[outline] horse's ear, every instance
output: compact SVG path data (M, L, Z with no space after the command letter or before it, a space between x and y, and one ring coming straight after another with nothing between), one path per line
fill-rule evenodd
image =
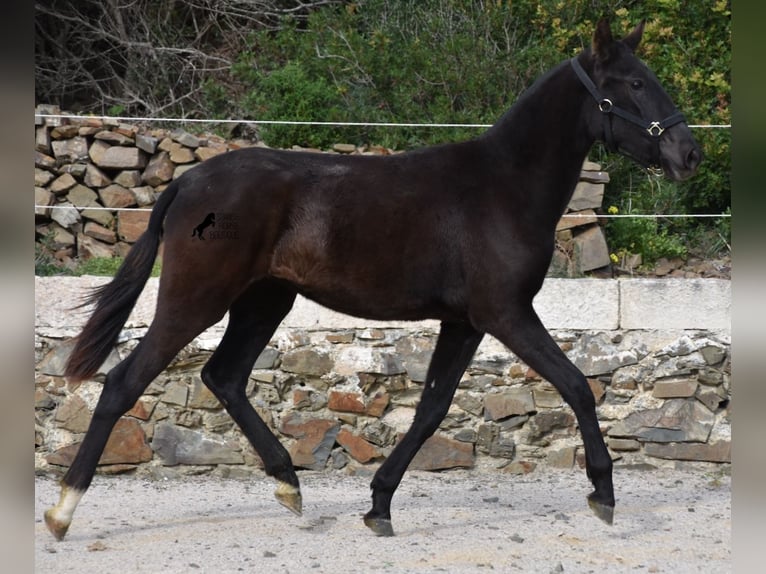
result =
M642 19L638 25L624 38L623 37L623 41L634 53L636 49L640 42L643 34L645 24L645 20Z
M607 18L601 18L597 24L592 41L592 52L595 58L603 62L609 61L612 52L614 41L611 30L610 24Z

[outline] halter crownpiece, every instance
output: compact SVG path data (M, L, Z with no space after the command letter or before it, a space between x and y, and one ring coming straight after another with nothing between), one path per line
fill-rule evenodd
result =
M652 137L659 138L666 129L672 126L685 121L685 117L680 111L676 111L666 118L659 121L648 121L613 104L611 100L603 96L575 57L570 60L571 65L579 79L596 101L601 112L605 114L613 114L642 128ZM610 121L608 123L605 132L605 142L609 149L615 150ZM657 150L657 160L659 160L659 150Z

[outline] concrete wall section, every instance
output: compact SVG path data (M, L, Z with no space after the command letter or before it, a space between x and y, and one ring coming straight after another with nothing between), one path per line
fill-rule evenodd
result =
M714 279L622 279L618 281L620 292L620 327L624 329L730 329L731 321L731 284L730 280Z
M548 329L699 329L728 330L731 322L731 281L716 279L560 279L548 278L532 304ZM81 327L87 318L87 313L72 312L72 304L90 289L109 280L102 277L36 277L36 327ZM406 322L390 322L372 321L336 313L299 296L293 309L283 322L282 327L308 329L400 328L438 330L438 321ZM148 326L153 316L159 279L151 278L126 326L133 329ZM225 325L224 319L215 330Z
M562 279L548 278L535 299L534 306L544 324L550 329L664 329L730 329L731 292L730 281L717 279L627 279L615 280L593 279ZM411 322L379 322L356 318L332 311L299 297L293 310L283 322L283 326L308 329L349 328L408 328L437 329L439 323L435 321Z
M578 329L614 329L618 327L619 319L619 288L617 282L594 279L571 280L567 279L548 279L534 301L534 306L546 327L553 329L559 328ZM281 324L285 327L312 329L365 328L391 328L438 329L439 323L433 320L416 322L386 321L373 321L336 313L299 296L292 311Z
M544 325L550 329L602 329L609 330L618 328L619 324L620 302L618 282L600 279L561 279L549 278L544 283L533 304Z

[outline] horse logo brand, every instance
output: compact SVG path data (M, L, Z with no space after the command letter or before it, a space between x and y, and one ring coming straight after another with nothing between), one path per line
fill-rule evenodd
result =
M192 238L197 237L201 240L234 239L238 239L238 225L239 215L232 213L214 213L212 212L207 214L203 221L193 229ZM208 231L207 236L203 235L208 228L212 228Z
M206 228L211 226L215 227L216 221L215 214L211 212L204 219L201 223L194 228L192 233L192 237L197 237L201 240L205 239L203 235Z

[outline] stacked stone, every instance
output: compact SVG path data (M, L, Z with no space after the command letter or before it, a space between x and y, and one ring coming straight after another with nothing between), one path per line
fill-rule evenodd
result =
M171 181L204 160L224 152L255 144L243 139L227 141L222 137L208 133L195 136L182 129L154 129L108 119L90 118L83 119L49 118L41 116L60 114L55 106L37 106L35 123L35 212L37 241L42 242L60 259L124 256L146 227L150 210L157 197Z
M583 165L580 178L566 211L556 227L556 248L549 272L549 276L562 277L581 277L587 272L610 266L609 249L596 212L602 207L605 185L609 180L609 174L601 170L601 165L586 159Z

